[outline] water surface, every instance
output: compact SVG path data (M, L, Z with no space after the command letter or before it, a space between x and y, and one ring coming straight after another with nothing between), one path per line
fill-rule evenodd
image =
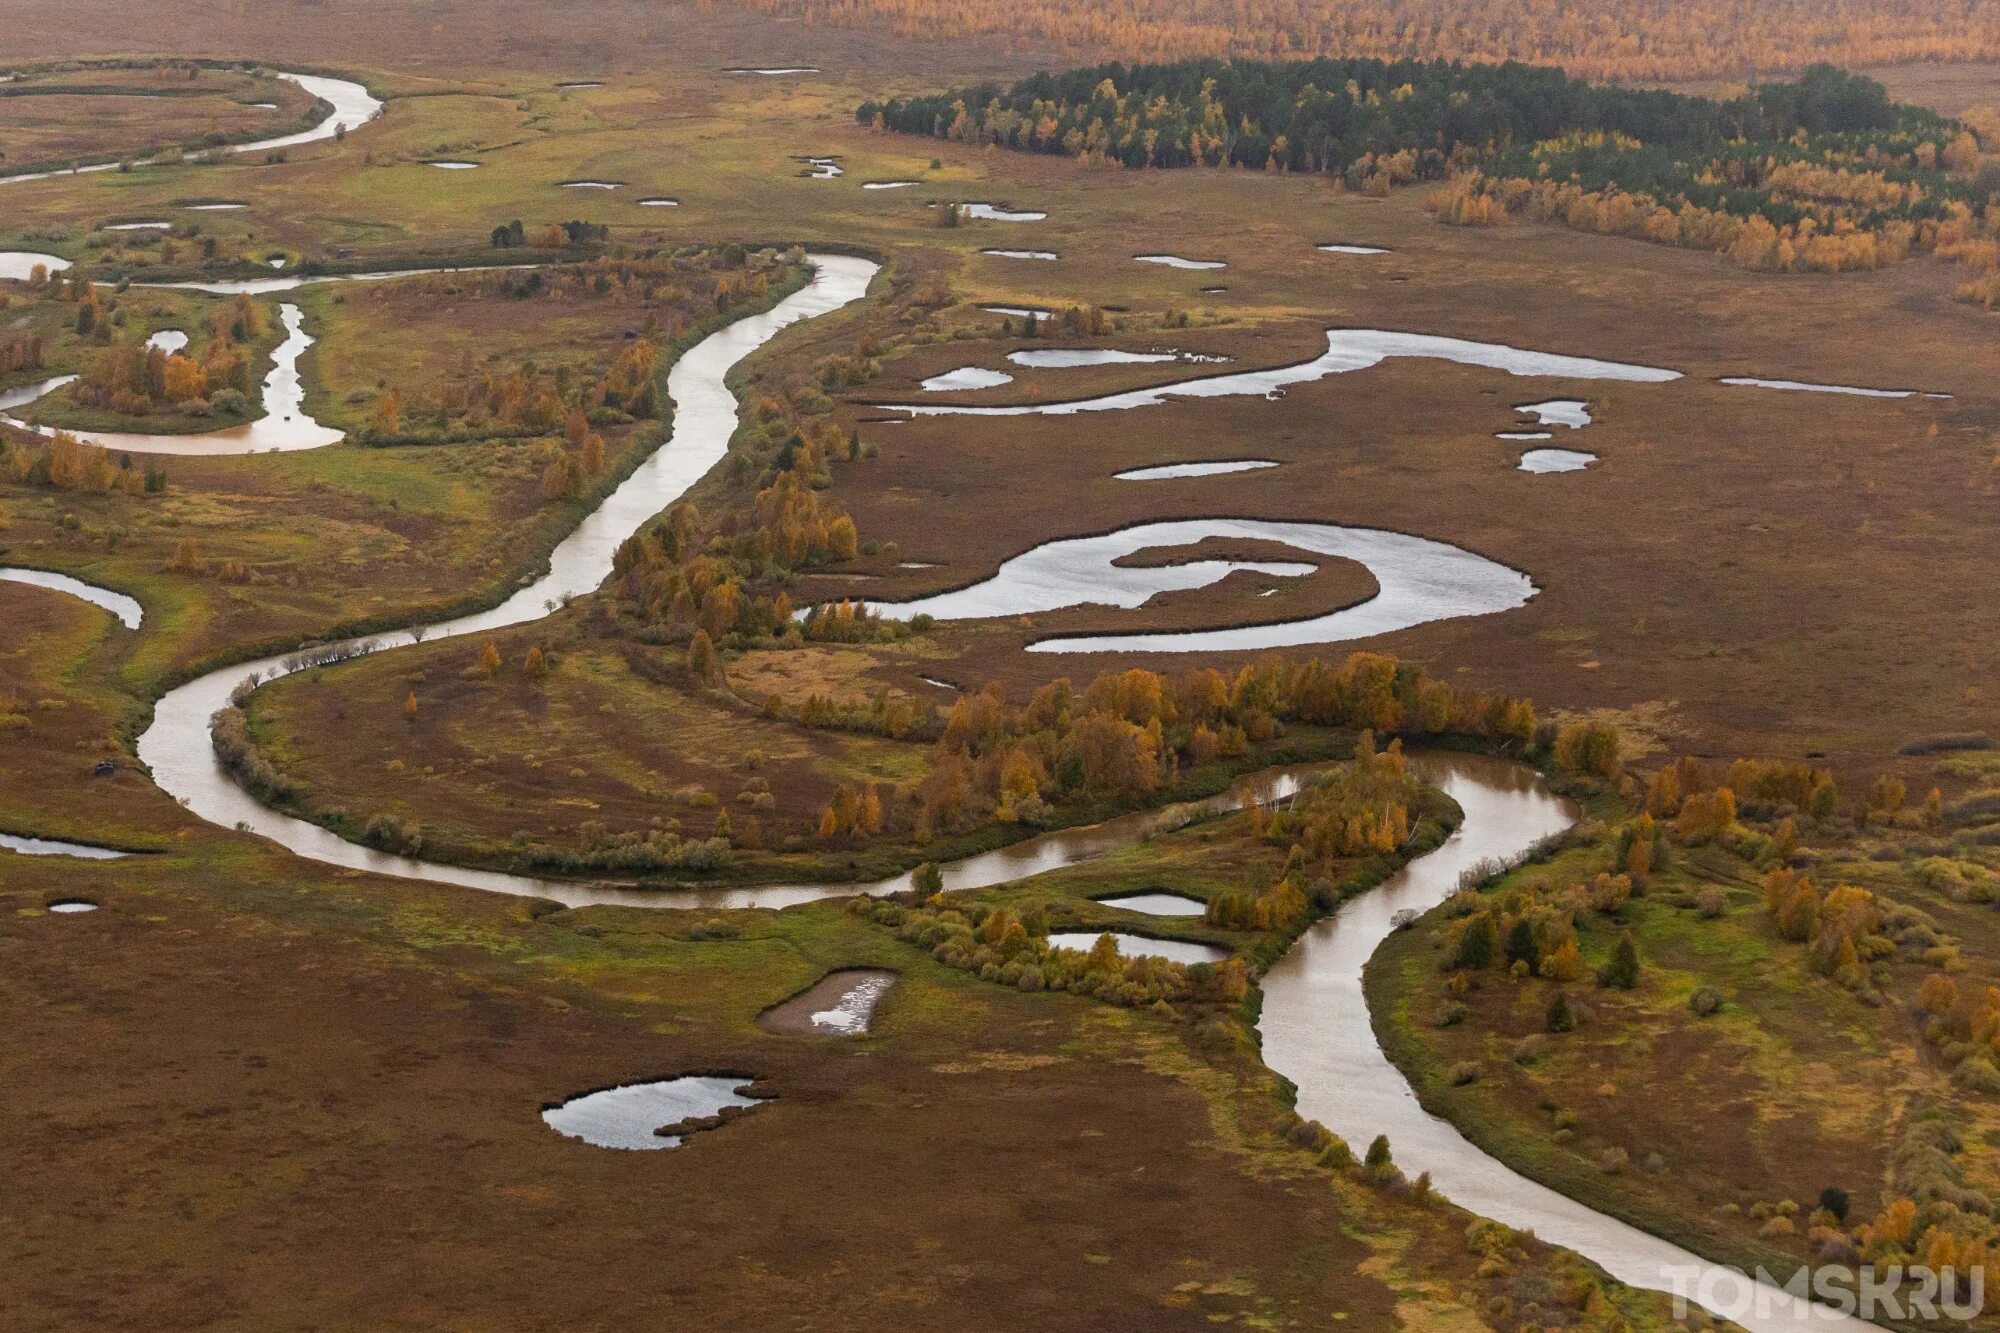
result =
M121 859L131 854L112 849L54 839L48 839L22 835L0 834L0 849L17 854L40 856L60 856L91 860L106 860Z
M1205 914L1207 905L1203 900L1163 891L1150 891L1101 898L1096 900L1102 905L1149 915L1172 917L1201 916Z
M1004 562L993 577L963 589L905 602L868 602L876 614L901 621L924 613L940 620L1016 617L1087 604L1136 609L1160 593L1208 587L1240 569L1284 576L1313 572L1318 566L1247 560L1206 559L1170 565L1136 566L1119 563L1146 550L1187 547L1213 539L1272 542L1320 556L1352 560L1369 569L1379 587L1376 596L1353 606L1302 620L1234 628L1048 638L1029 644L1029 651L1065 653L1124 651L1180 652L1261 649L1327 644L1366 638L1440 620L1497 613L1525 604L1538 591L1526 575L1470 551L1433 540L1382 530L1303 522L1218 518L1146 523L1095 536L1054 540Z
M849 968L832 971L812 986L765 1011L759 1017L760 1024L770 1030L795 1034L851 1036L868 1032L879 1001L899 979L899 973L881 969Z
M740 1091L752 1081L748 1076L693 1076L623 1086L580 1096L543 1111L542 1119L559 1133L599 1147L626 1150L659 1150L681 1146L686 1136L659 1134L658 1130L687 1120L713 1116L729 1107L753 1107L762 1103Z
M1120 955L1126 957L1154 957L1187 964L1219 962L1231 957L1231 950L1215 945L1185 941L1160 939L1121 932L1076 932L1053 932L1047 937L1050 947L1073 949L1087 953L1094 947L1100 935L1110 934Z
M1430 358L1503 371L1516 376L1617 380L1656 384L1681 378L1678 371L1517 348L1501 344L1379 329L1333 329L1327 333L1328 351L1311 360L1293 365L1201 377L1064 402L990 406L954 404L886 404L885 409L920 415L1060 415L1155 406L1174 398L1207 398L1237 396L1279 397L1287 387L1373 367L1393 357ZM998 313L1023 313L1009 308L984 307Z
M0 580L39 587L68 594L110 612L128 629L138 629L142 623L143 611L141 604L130 596L99 587L68 575L42 570L0 566Z
M1568 472L1584 470L1599 456L1591 452L1557 448L1541 448L1529 450L1523 453L1517 465L1520 471L1541 474Z
M969 390L996 387L1012 383L1014 377L1004 372L973 366L965 366L920 381L919 388L925 391Z
M1424 780L1443 788L1464 809L1464 821L1446 842L1310 928L1262 978L1263 1002L1258 1025L1266 1064L1296 1084L1298 1114L1319 1121L1357 1148L1386 1133L1396 1164L1409 1178L1428 1171L1436 1188L1458 1205L1584 1255L1629 1285L1670 1290L1667 1268L1714 1268L1686 1250L1619 1222L1517 1174L1473 1146L1448 1123L1423 1111L1408 1084L1377 1044L1362 985L1363 968L1403 913L1428 911L1456 890L1462 873L1483 863L1517 856L1574 823L1580 811L1550 791L1533 769L1484 756L1426 752L1412 756L1412 766ZM1773 1290L1783 1317L1746 1323L1756 1333L1799 1328L1862 1330L1871 1326L1813 1306L1809 1323L1789 1318L1797 1304Z
M1533 416L1538 424L1544 426L1560 425L1574 429L1579 429L1590 424L1592 420L1587 401L1568 399L1552 399L1539 402L1517 405L1514 410L1520 414Z
M1214 270L1228 267L1225 261L1193 259L1170 254L1142 254L1133 257L1135 261L1185 270Z
M1114 479L1134 481L1193 478L1272 468L1280 465L1273 460L1230 460L1226 461L1180 463L1140 468L1114 473Z

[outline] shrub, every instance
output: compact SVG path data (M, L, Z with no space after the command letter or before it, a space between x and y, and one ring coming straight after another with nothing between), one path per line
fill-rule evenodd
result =
M1546 1013L1545 1024L1547 1031L1554 1033L1568 1033L1576 1027L1576 1020L1566 996L1559 991L1552 1001Z
M1715 988L1703 986L1693 992L1689 999L1689 1008L1699 1017L1711 1016L1722 1007L1723 997Z
M1639 973L1639 962L1635 941L1629 931L1621 935L1612 957L1598 973L1598 980L1601 986L1631 989L1636 985Z
M1478 1061L1463 1061L1452 1065L1448 1072L1448 1079L1452 1086L1464 1086L1476 1082L1480 1076L1481 1070Z
M1953 1072L1953 1082L1970 1091L1987 1094L2000 1093L2000 1071L1989 1057L1982 1055L1972 1055L1959 1062Z

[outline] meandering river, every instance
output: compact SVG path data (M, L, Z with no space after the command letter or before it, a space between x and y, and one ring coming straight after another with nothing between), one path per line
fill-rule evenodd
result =
M1419 771L1456 797L1467 817L1452 839L1308 932L1266 977L1262 1031L1267 1061L1299 1085L1299 1109L1357 1143L1386 1132L1405 1171L1429 1171L1440 1190L1468 1208L1572 1248L1635 1286L1664 1287L1666 1266L1706 1271L1697 1258L1510 1172L1418 1107L1407 1084L1375 1044L1361 984L1362 969L1401 909L1429 907L1454 889L1461 870L1486 858L1516 854L1576 817L1530 770L1474 756L1418 756ZM669 439L553 552L548 573L491 610L422 628L424 638L460 637L539 619L567 597L591 591L608 575L617 545L677 498L723 457L737 419L737 403L724 378L731 368L791 323L838 309L862 297L878 266L856 258L815 255L813 282L764 314L745 318L704 340L675 364L667 386L676 411ZM211 672L161 698L137 751L161 787L209 822L260 834L309 859L339 866L502 893L550 898L568 905L779 907L829 896L906 888L907 876L872 884L789 885L688 892L653 892L552 881L444 865L379 853L264 807L235 785L214 759L209 720L245 679L267 680L300 668L299 660L277 657ZM1212 801L1051 834L944 867L945 888L959 889L1011 880L1113 852L1202 813L1284 798L1302 781L1301 770L1273 770L1250 777ZM1510 605L1526 599L1533 587L1513 570L1456 569ZM1811 1315L1814 1327L1863 1328L1828 1311ZM1349 530L1307 524L1321 532L1286 534L1297 543ZM1758 1330L1797 1327L1788 1320L1751 1324Z

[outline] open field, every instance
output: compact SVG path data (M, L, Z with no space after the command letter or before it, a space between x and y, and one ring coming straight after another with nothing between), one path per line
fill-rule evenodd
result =
M88 66L76 68L58 66L30 71L0 86L0 108L7 112L0 136L0 165L8 173L86 162L138 158L166 149L195 148L258 137L273 137L308 117L314 98L295 84L244 70L199 68Z
M224 662L428 622L505 597L665 438L669 368L703 336L800 289L793 245L871 257L882 270L859 300L793 326L728 373L745 418L684 509L626 542L604 587L495 633L416 643L300 671L242 697L248 751L294 786L282 806L372 845L464 865L626 882L868 879L1220 786L1263 764L1354 755L1362 726L1535 760L1592 801L1568 847L1487 887L1485 901L1591 881L1640 799L1618 768L1684 754L1807 759L1838 774L1839 809L1801 821L1800 866L1880 896L1853 971L1832 977L1765 910L1778 803L1745 801L1741 825L1674 848L1641 897L1573 915L1589 969L1631 932L1644 966L1633 989L1573 986L1587 1021L1546 1034L1551 980L1493 969L1448 992L1449 912L1392 938L1369 976L1383 1041L1425 1100L1498 1158L1590 1205L1727 1260L1825 1256L1810 1215L1824 1186L1850 1192L1849 1236L1901 1194L1982 1244L1997 1188L1983 988L1998 981L1989 816L2000 773L1974 739L2000 729L1990 513L2000 472L1992 314L1953 296L1961 271L1930 257L1845 275L1749 273L1716 256L1533 223L1444 227L1412 187L1377 196L1282 172L1122 170L859 127L857 102L1030 69L1048 50L1001 34L934 44L728 12L280 2L174 21L121 0L31 1L13 21L10 61L143 51L250 59L365 80L389 111L343 137L289 150L5 185L0 244L87 264L124 341L205 322L233 299L133 284L299 270L522 265L283 292L304 313L303 413L349 438L298 452L164 459L164 489L78 487L0 471L0 564L62 571L139 599L141 629L59 593L0 581L0 830L135 851L105 862L0 853L0 993L16 1022L0 1066L26 1110L7 1146L29 1166L1 1234L0 1305L47 1327L964 1328L972 1310L1047 1329L1668 1327L1665 1305L1528 1236L1489 1230L1392 1168L1358 1166L1291 1113L1293 1090L1259 1055L1255 977L1315 920L1438 843L1457 812L1436 792L1367 800L1317 828L1295 811L1208 817L1032 879L881 903L756 910L566 908L317 864L176 805L134 757L161 693ZM1286 662L1392 652L1339 671L1340 721L1262 699L1261 652L1033 653L1048 637L1288 624L1383 599L1393 581L1356 561L1241 535L1141 550L1124 567L1264 562L1146 602L890 627L792 629L793 607L966 589L1043 544L1169 519L1250 519L1378 529L1449 543L1533 580L1525 606L1279 653ZM1044 407L1313 361L1335 330L1421 335L1679 372L1667 381L1530 374L1409 355L1260 391L1102 411L910 416L905 406ZM773 1099L666 1152L608 1152L556 1135L537 1111L593 1089L693 1073L742 1073ZM1245 965L1133 977L1170 998L1052 989L1032 962L1048 930L1129 931L1219 947ZM206 69L134 149L302 111L294 85ZM899 974L863 1037L773 1033L757 1016L837 968ZM92 154L126 127L94 94L0 99L0 150ZM0 384L83 369L101 347L67 304L1 281L0 340L40 335L44 359ZM1022 721L1038 687L1122 667L1219 670L1212 686L1126 680L1124 701ZM1890 71L1897 92L1957 111L1987 101L1985 65ZM56 424L202 432L213 416L62 406ZM606 848L720 838L726 862L633 869ZM1096 900L1138 889L1214 902L1208 917L1148 918ZM1585 716L1618 724L1624 745L1588 784L1574 751ZM1943 1185L1908 1166L1936 1111L1958 1138ZM1180 359L1051 369L1020 354L1087 347ZM1516 466L1534 443L1595 453L1588 470L1537 476ZM1883 398L1724 384L1739 376L1918 392ZM1247 459L1276 467L1131 481L1131 469ZM978 201L1048 216L946 224L940 204ZM1590 423L1539 427L1520 406L1581 401ZM1873 778L1907 781L1895 816L1862 817ZM855 793L881 788L888 829L854 832ZM966 391L923 386L968 366L1012 380ZM1956 977L1958 1010L1919 1004L1931 972ZM935 829L957 764L977 794ZM186 75L166 65L119 76L164 91ZM1137 261L1161 252L1225 265L1187 270ZM993 306L1051 311L1035 335Z

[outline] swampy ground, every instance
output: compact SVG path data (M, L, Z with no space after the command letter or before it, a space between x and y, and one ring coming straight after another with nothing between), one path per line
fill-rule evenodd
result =
M955 1328L983 1308L1044 1328L1514 1326L1524 1315L1605 1324L1572 1259L1525 1240L1495 1269L1455 1209L1324 1166L1285 1138L1287 1094L1254 1050L1254 1006L1134 1009L989 984L829 902L781 912L573 910L318 866L192 816L150 783L130 748L162 690L216 664L495 600L528 578L592 499L546 492L561 434L365 446L389 392L417 401L484 373L602 369L645 315L612 299L511 297L486 278L308 288L307 409L357 438L303 453L167 460L163 494L95 494L0 479L0 562L58 569L141 599L140 631L67 597L0 582L0 829L141 851L108 864L0 854L0 989L13 1024L0 1067L20 1108L0 1138L24 1172L0 1231L7 1308L29 1327L801 1326ZM1283 176L1112 171L858 129L860 99L1035 68L1040 52L906 43L725 13L281 4L199 23L123 0L27 1L10 16L10 61L149 52L338 71L389 99L382 120L289 153L6 185L0 247L58 254L100 274L124 336L198 323L225 299L112 284L257 273L271 256L345 269L586 259L540 233L571 218L608 224L619 246L843 246L885 264L869 299L786 332L734 376L740 396L801 402L864 447L816 493L855 518L857 556L793 584L793 599L908 598L970 583L1039 543L1157 519L1223 515L1381 526L1456 544L1528 573L1541 592L1518 611L1419 627L1374 644L1454 684L1533 698L1542 715L1616 720L1631 759L1748 754L1831 765L1854 794L1882 771L1977 802L1995 774L1897 748L1995 727L1994 348L1990 323L1929 260L1844 276L1752 275L1708 256L1529 225L1465 231L1432 223L1416 189L1374 199ZM888 873L940 845L826 852L814 826L837 786L918 777L929 743L795 726L754 701L949 701L992 680L1018 700L1052 677L1118 666L1240 668L1242 655L1067 660L1022 650L1049 633L1208 627L1319 615L1374 593L1365 570L1330 560L1303 579L1244 573L1129 613L1079 609L868 644L728 652L714 688L689 689L669 651L616 631L600 597L494 637L498 674L463 640L305 672L255 697L255 738L320 808L413 820L465 860L493 859L515 838L760 820L749 866ZM1933 960L1898 958L1879 1006L1810 973L1761 918L1757 865L1696 851L1583 941L1593 964L1630 928L1648 972L1539 1064L1511 1058L1547 1003L1539 981L1488 980L1453 1027L1431 1027L1443 923L1396 937L1372 981L1393 1055L1484 1146L1594 1204L1724 1257L1803 1254L1804 1235L1763 1234L1774 1205L1844 1183L1865 1212L1922 1096L1960 1116L1967 1187L1991 1186L1990 1113L1924 1042L1909 1000ZM890 420L926 377L971 364L1016 374L959 402L1045 402L1318 356L1332 326L1415 331L1681 370L1665 385L1535 378L1401 359L1285 393L1072 416ZM1209 821L1103 861L960 899L966 910L1048 908L1069 928L1153 929L1272 957L1283 937L1123 914L1090 901L1121 890L1269 886L1285 859L1238 818ZM753 1070L778 1100L672 1153L600 1153L546 1131L540 1105L608 1084L708 1070ZM1991 912L1924 886L1914 867L1953 837L1840 823L1807 832L1834 874L1922 905L1975 978L1993 974ZM4 164L173 143L241 120L203 95L40 124L0 104ZM832 968L899 971L867 1037L833 1043L764 1032L755 1015ZM1514 404L1584 398L1594 424L1556 436L1602 459L1575 475L1520 474ZM3 384L82 369L96 346L48 296L4 283L0 338L43 333L45 366ZM1188 350L1229 362L1023 371L1006 353L1046 345ZM1105 331L1030 339L985 305L1102 308ZM1871 400L1724 386L1732 374L1951 393ZM1203 479L1119 482L1131 467L1251 456L1282 467ZM1044 222L939 224L932 200L985 200L1048 212ZM1984 98L1974 66L1897 84L1955 109ZM195 81L230 101L297 99L261 75L205 69ZM641 422L606 432L606 477L634 465L654 436ZM1601 1298L1639 1328L1664 1322L1664 1302L1603 1283ZM746 504L745 477L721 467L692 497L716 513ZM868 343L866 382L826 387L820 368ZM1228 262L1198 274L1132 262L1160 248ZM1719 918L1675 904L1711 881L1727 888ZM495 250L489 233L518 218L536 245ZM1686 1008L1701 985L1729 990L1715 1019ZM839 179L801 177L801 155L838 157ZM43 905L82 894L105 910L68 919ZM1054 264L981 256L1011 246L1056 250ZM1245 544L1152 557L1274 557ZM780 79L721 72L766 64L824 71ZM1351 736L1297 734L1297 746L1344 754ZM1319 253L1331 240L1386 247L1379 257ZM1489 1073L1453 1089L1448 1070L1471 1059ZM1344 864L1344 892L1387 871ZM173 234L103 229L161 217Z

